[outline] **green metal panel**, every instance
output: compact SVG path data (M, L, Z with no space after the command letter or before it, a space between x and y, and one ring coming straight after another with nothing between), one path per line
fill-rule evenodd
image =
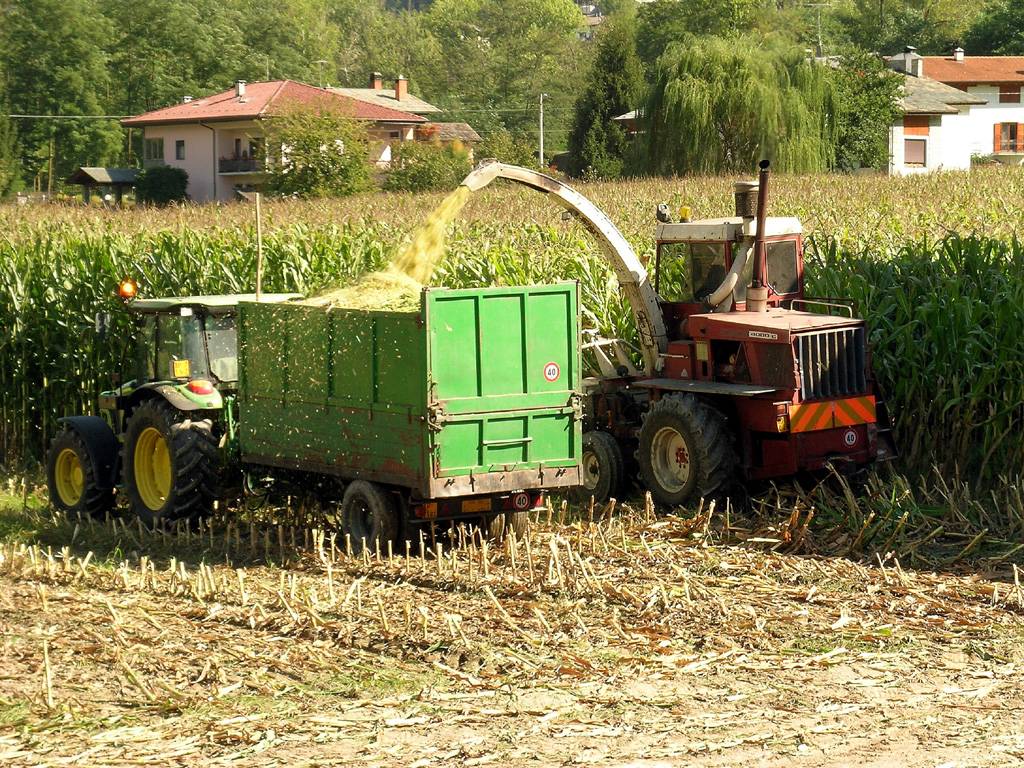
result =
M408 313L324 308L300 303L276 304L241 303L239 316L240 410L239 437L244 460L325 472L411 487L424 497L472 492L483 481L490 490L542 486L552 468L577 468L581 444L578 402L580 367L577 292L575 283L523 288L424 290L420 312ZM469 486L451 479L470 477Z
M571 394L579 389L580 363L577 293L576 284L562 284L523 288L501 288L427 292L427 314L430 331L430 365L435 385L434 395L448 413L470 413L496 410L564 405Z

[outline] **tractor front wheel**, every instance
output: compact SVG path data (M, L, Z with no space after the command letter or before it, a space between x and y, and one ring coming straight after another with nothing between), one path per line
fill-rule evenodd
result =
M47 463L47 478L51 504L61 512L83 514L95 517L102 517L113 507L115 499L113 489L99 478L99 468L95 466L85 441L74 429L64 429L54 440L49 451Z
M210 419L194 419L160 399L152 399L141 404L131 416L124 440L123 474L126 493L133 511L146 525L155 526L165 522L196 518L210 513L218 493L221 464L220 453Z
M735 464L732 440L723 415L710 405L690 395L671 395L663 397L652 406L646 415L639 436L639 460L642 478L657 503L670 508L703 498L710 500L722 494L732 480Z

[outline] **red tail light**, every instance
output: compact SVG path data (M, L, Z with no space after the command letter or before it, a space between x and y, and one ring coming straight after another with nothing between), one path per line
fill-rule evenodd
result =
M213 385L210 381L201 379L196 379L188 382L187 386L188 390L195 394L202 395L209 395L215 392Z

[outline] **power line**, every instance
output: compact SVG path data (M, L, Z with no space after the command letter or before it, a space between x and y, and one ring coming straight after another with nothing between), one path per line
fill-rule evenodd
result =
M40 115L18 114L8 114L7 117L14 119L43 119L66 120L118 120L132 117L132 115Z

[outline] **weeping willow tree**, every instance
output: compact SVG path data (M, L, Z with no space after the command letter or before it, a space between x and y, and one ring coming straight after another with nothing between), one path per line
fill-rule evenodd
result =
M670 46L657 62L655 80L646 105L646 164L648 172L666 174L750 171L760 158L769 158L777 170L797 172L824 171L832 166L836 148L836 97L830 68L808 60L803 49L766 44L763 39L703 37Z

